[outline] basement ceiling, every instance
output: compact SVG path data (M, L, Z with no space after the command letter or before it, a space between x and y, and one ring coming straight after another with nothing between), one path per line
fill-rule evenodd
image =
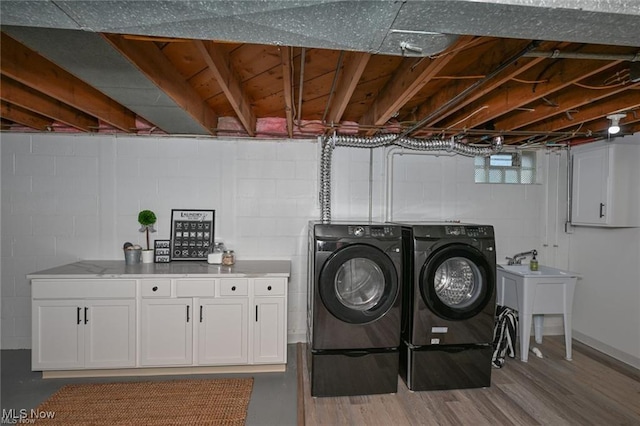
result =
M622 113L620 136L640 131L640 3L632 0L489 0L410 1L19 1L3 0L0 4L1 43L0 72L1 125L2 131L67 132L306 138L333 133L373 136L382 132L414 137L453 136L470 143L483 143L489 136L503 135L507 144L545 145L607 138L608 115Z

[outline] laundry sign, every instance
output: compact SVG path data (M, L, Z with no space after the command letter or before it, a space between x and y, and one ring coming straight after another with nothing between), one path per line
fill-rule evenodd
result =
M215 210L180 210L172 209L171 230L171 260L206 260L209 248L212 244L214 239L215 217Z

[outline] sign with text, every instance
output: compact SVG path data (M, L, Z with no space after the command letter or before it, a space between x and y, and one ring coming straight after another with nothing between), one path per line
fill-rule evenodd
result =
M212 244L214 239L215 210L181 210L173 209L171 223L171 260L206 260L209 248Z

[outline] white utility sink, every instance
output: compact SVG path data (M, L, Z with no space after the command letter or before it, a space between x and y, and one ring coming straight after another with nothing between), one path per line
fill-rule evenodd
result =
M505 306L518 310L519 318L520 357L523 362L528 362L529 343L532 320L534 324L534 333L536 342L541 344L544 314L562 314L564 318L564 325L566 352L566 359L570 361L572 357L571 344L571 321L573 297L576 282L579 275L575 273L539 264L538 271L531 271L528 263L520 265L497 265L497 304Z
M539 265L538 270L534 271L531 270L529 264L522 264L518 265L498 265L498 269L502 268L505 271L514 273L522 276L553 277L578 276L574 273L543 265Z

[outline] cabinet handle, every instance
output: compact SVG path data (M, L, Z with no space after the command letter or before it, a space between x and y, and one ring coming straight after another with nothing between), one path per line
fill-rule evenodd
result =
M203 321L203 307L201 304L200 309L200 323L204 322Z
M156 292L158 289L157 285L156 287L155 285L152 289L153 292Z
M88 322L88 307L85 307L84 310L84 318L85 316L84 323L87 324Z
M81 308L79 307L77 307L77 323L78 325L81 324L81 316L80 318L81 312Z
M604 211L605 204L604 203L600 203L599 216L601 218L603 218L605 216Z
M269 285L267 288L268 291L271 291L272 287L272 286Z
M234 291L236 290L236 286L232 286L231 290Z
M258 322L258 305L256 305L255 308L255 321Z
M186 305L186 318L187 324L190 320L190 305Z

